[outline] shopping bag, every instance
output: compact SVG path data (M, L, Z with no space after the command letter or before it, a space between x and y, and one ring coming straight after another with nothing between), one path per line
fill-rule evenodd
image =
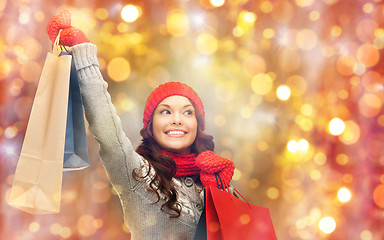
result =
M205 203L206 201L206 190L204 187L204 208L199 219L195 232L194 236L194 240L206 240L207 238L207 234L206 217Z
M58 213L60 208L63 164L67 113L68 95L71 63L72 56L68 55L63 56L59 56L60 49L58 43L60 32L54 44L52 53L48 53L39 82L33 105L18 163L15 173L8 203L12 206L27 212L36 214L47 213Z
M77 73L73 57L72 60L70 75L70 82L68 102L67 120L66 129L65 141L63 171L76 170L80 170L90 166L87 146L87 142L82 103L81 95L80 90ZM69 52L64 51L59 55L70 55Z
M248 203L244 198L244 202L238 197L242 196L235 190L237 194L236 196L232 195L227 188L221 190L214 186L208 186L206 189L206 193L205 200L207 238L208 240L221 239L225 240L228 239L233 240L240 239L244 240L248 239L273 240L277 240L270 214L268 208L258 206Z

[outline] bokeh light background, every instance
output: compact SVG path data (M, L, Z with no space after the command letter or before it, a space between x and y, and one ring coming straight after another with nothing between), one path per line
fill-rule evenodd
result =
M131 1L73 0L64 1L20 0L0 0L0 157L0 239L130 239L130 233L123 223L122 212L118 198L111 188L97 155L98 144L89 133L88 138L91 167L80 172L64 172L61 213L49 215L32 215L12 208L6 203L20 152L34 96L45 58L52 45L44 31L50 18L64 9L69 9L73 17L73 25L82 29L93 43L97 45L101 71L106 81L127 135L136 147L140 142L141 119L146 98L155 86L167 81L178 80L188 83L199 93L206 107L207 132L215 137L217 153L234 161L237 168L232 184L252 203L270 208L278 239L353 239L369 240L384 239L384 92L383 88L384 4L377 0L292 0L288 1L260 0L164 0ZM153 218L142 224L153 224Z

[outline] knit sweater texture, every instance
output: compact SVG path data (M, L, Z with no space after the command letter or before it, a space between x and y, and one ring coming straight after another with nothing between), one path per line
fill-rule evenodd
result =
M121 122L112 103L110 95L107 90L108 84L104 80L100 71L97 56L97 47L90 43L82 43L72 47L73 55L78 73L80 86L86 117L89 124L89 129L99 144L99 155L108 177L120 199L124 215L124 221L131 232L131 239L142 239L146 240L159 239L163 240L182 239L193 239L196 226L203 209L202 188L201 184L196 184L192 177L173 177L173 183L178 193L178 201L181 205L182 209L180 217L172 218L160 210L161 206L165 201L165 196L159 192L161 198L158 203L152 205L157 199L156 194L147 190L148 184L154 175L154 171L143 181L137 181L132 174L133 169L138 169L143 173L147 171L149 162L141 156L135 152L130 141L123 132Z

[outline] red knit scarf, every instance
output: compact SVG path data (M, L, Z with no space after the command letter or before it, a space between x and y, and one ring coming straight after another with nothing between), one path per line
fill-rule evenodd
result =
M176 172L175 177L189 176L194 175L199 175L200 173L200 168L197 167L195 159L196 159L196 154L193 153L189 154L184 154L173 152L163 150L162 152L161 150L161 154L164 155L171 157L175 162L177 167L177 171Z
M183 154L162 150L161 154L171 157L175 161L177 168L176 172L175 177L189 176L194 175L200 175L200 179L204 187L207 187L208 185L217 186L217 182L216 180L215 173L219 173L222 180L227 187L231 180L234 173L235 166L231 161L220 156L211 151L207 151L200 153L197 157L195 153L189 154Z

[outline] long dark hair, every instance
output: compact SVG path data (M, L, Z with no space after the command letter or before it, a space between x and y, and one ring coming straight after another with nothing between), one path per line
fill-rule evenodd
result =
M161 206L161 210L172 217L179 217L181 212L181 205L177 201L177 192L175 188L172 184L172 178L175 174L177 170L176 165L173 159L160 153L163 150L154 138L152 128L153 115L152 118L146 126L141 129L140 133L142 137L142 143L135 151L149 161L149 168L147 173L140 176L138 169L133 170L133 176L138 180L142 180L148 176L149 176L152 166L156 173L149 185L150 189L147 190L154 192L157 196L157 200L152 204L155 204L161 200L158 191L166 195L166 202ZM203 119L196 111L197 127L197 132L195 141L191 146L191 153L195 153L197 155L204 151L209 150L214 151L214 146L213 137L204 133L201 126L204 125Z

